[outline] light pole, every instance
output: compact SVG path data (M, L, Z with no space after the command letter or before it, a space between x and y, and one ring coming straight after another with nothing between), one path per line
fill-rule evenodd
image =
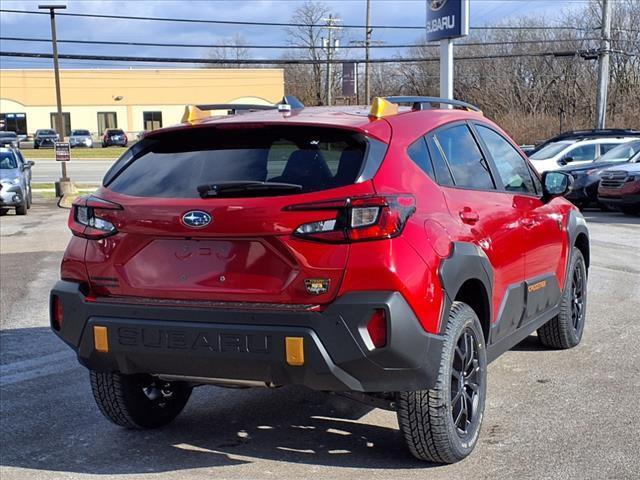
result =
M609 77L609 63L610 51L611 29L611 2L608 0L603 0L602 11L601 44L598 62L598 82L596 106L597 113L596 124L596 128L600 129L604 129L606 124L607 100Z
M333 55L337 42L333 38L333 28L339 28L335 24L341 20L334 18L330 14L328 19L325 19L327 23L328 37L326 41L327 57L326 80L326 105L329 106L332 104L332 66Z
M63 119L59 70L56 29L55 14L56 9L67 9L66 5L38 5L39 9L49 10L50 16L53 54L54 71L57 107L57 112L55 116L55 130L63 141L66 133ZM60 192L62 193L66 190L63 184L68 184L70 181L67 175L66 162L61 162Z
M371 14L371 1L367 0L366 7L366 16L365 49L365 95L364 104L369 106L370 100L370 50L372 29L370 28Z

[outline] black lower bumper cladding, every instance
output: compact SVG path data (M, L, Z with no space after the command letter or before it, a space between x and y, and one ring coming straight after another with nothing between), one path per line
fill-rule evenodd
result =
M142 305L122 303L87 301L78 283L59 281L51 292L62 304L64 315L61 329L54 332L76 351L80 362L90 369L101 371L116 371L128 374L143 373L160 375L255 381L278 385L303 385L316 390L333 391L385 392L433 388L435 384L440 362L443 337L426 333L400 293L379 291L350 293L341 297L322 312L279 310L241 310L237 309ZM385 309L388 326L387 345L382 348L373 348L365 326L376 309ZM287 361L286 338L303 338L304 360L303 365L290 365ZM97 351L94 336L95 326L106 327L109 352Z

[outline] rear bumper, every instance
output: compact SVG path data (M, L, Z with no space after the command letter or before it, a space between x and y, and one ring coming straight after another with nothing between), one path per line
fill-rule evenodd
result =
M337 391L380 392L426 389L435 386L444 337L426 333L400 293L378 291L353 293L342 296L322 312L279 310L253 310L157 306L87 302L77 283L59 281L51 292L61 300L64 312L63 327L56 334L77 352L80 363L93 370L163 375L266 382L277 385L303 385L316 390ZM365 327L375 309L385 309L388 323L387 346L377 349L373 348ZM304 347L304 365L292 366L286 362L285 337L302 337ZM109 353L98 352L94 347L93 326L107 327Z

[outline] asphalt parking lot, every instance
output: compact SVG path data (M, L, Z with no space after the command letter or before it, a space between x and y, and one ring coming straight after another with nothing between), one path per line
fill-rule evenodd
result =
M66 225L67 211L38 199L25 218L10 214L0 219L1 326L0 337L0 475L2 479L145 478L173 479L328 478L371 479L375 478L574 479L640 479L640 437L637 417L640 373L640 217L627 217L616 213L586 212L592 234L592 267L590 271L587 325L582 344L569 352L542 349L534 335L496 361L489 368L488 402L479 445L471 457L453 466L435 466L415 461L406 451L393 413L364 407L344 399L295 388L233 390L210 387L197 389L181 417L163 430L138 432L122 430L103 419L92 399L86 370L78 365L71 351L48 330L48 290L58 277L59 263L69 235Z

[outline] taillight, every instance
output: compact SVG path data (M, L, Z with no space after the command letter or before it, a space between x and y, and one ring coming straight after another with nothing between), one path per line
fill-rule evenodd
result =
M52 318L51 317L52 322L52 326L56 331L60 331L62 327L63 323L63 313L64 315L62 303L60 299L56 294L52 298L52 304L51 308Z
M295 230L294 235L311 240L339 243L393 238L401 233L408 219L415 211L415 198L411 195L387 195L381 196L354 197L341 200L294 205L284 208L289 211L306 211L333 210L338 212L333 217L318 221L302 224Z
M385 310L381 309L376 309L367 324L367 331L372 343L375 348L381 348L385 346L387 342L387 324Z
M124 140L126 144L128 142L128 138L126 134L124 134Z
M73 204L69 219L69 226L73 234L80 237L95 240L104 238L113 235L117 232L116 226L110 221L103 216L110 211L117 210L122 210L122 206L112 202L93 196L78 198Z

